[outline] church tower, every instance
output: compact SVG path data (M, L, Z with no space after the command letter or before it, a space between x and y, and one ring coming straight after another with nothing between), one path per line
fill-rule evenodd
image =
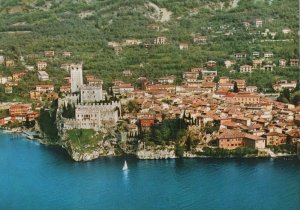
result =
M71 92L74 93L79 92L80 90L80 88L83 84L83 77L82 68L82 64L72 64L70 65L71 81Z

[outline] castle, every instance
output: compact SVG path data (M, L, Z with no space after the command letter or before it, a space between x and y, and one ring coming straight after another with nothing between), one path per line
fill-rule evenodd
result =
M75 119L63 119L63 130L78 129L92 129L96 131L100 131L103 129L115 127L119 119L121 112L121 105L119 101L104 102L104 96L102 88L102 82L97 84L89 85L83 84L82 64L72 64L70 69L71 77L71 94L67 95L63 98L59 99L59 110L63 106L69 103L75 105Z
M83 80L82 67L82 63L80 64L72 64L70 65L71 81L71 92L74 93L79 92L80 90L80 88L83 84Z
M64 125L63 129L67 130L76 128L77 129L92 129L96 131L100 131L105 128L110 128L115 126L119 118L120 114L120 103L118 102L112 102L108 103L100 103L82 104L76 105L75 115L75 119L64 119Z

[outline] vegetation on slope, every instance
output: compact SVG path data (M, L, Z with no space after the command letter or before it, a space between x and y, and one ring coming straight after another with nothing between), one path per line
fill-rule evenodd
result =
M217 60L219 75L229 75L234 78L246 78L249 85L258 85L260 90L270 90L273 82L280 79L297 79L297 70L288 68L284 70L278 70L272 73L264 73L257 71L251 75L235 73L231 73L222 66L225 59L231 59L234 52L245 52L249 54L254 51L264 52L273 51L275 62L280 58L287 59L297 57L298 53L297 22L297 1L283 0L266 1L266 0L215 1L199 0L178 1L156 0L151 1L159 7L172 12L171 19L162 23L150 17L154 9L148 6L149 1L141 0L90 1L80 0L74 1L68 0L64 1L60 0L49 1L43 0L12 0L8 1L0 1L0 43L4 54L12 58L19 59L22 54L28 64L35 64L35 60L44 60L43 50L55 50L57 56L53 59L48 59L50 76L54 77L57 84L63 84L63 78L68 74L59 68L62 63L84 61L84 74L93 74L108 82L121 78L123 70L130 69L133 73L132 77L123 79L133 83L138 77L143 76L154 78L169 74L173 74L180 77L182 72L193 67L199 67L209 60ZM162 46L158 46L146 49L143 45L139 46L124 47L120 54L116 55L112 48L108 46L108 42L123 42L127 39L139 39L144 43L153 43L153 39L158 36L166 36L169 44ZM277 33L275 40L287 39L291 41L279 42L264 41L271 38L258 35L267 28ZM243 21L253 22L257 17L264 21L264 28L257 29L253 26L247 31L243 25ZM197 33L208 36L208 44L204 45L193 44L191 35ZM22 70L22 64L15 69L8 69L1 67L1 75ZM178 42L187 42L191 43L189 50L179 50ZM66 50L72 51L74 55L70 58L62 58L61 53ZM282 34L282 28L290 28L292 32L288 34ZM159 25L160 31L152 29L152 25ZM250 63L250 59L239 62L239 64ZM233 2L238 3L234 8Z

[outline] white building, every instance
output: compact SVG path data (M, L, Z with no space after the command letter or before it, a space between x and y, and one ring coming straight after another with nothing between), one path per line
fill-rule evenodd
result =
M35 69L33 65L25 65L26 70L30 71L34 71L34 69Z
M41 81L48 81L49 80L49 76L47 72L43 71L38 71L38 79Z
M257 91L257 86L247 86L246 88L246 92L256 93Z
M36 65L37 65L37 69L38 71L45 70L47 67L47 62L43 61L38 61Z
M174 84L176 79L177 78L173 75L170 76L162 77L158 79L158 82L162 84Z
M53 92L54 90L54 86L52 85L36 85L36 91L40 92L41 93Z
M266 59L271 58L273 58L273 53L271 52L265 52L264 55L265 60Z
M102 100L103 100L102 85L84 85L80 87L81 103L91 103L98 102Z
M154 44L157 45L162 45L166 43L167 39L166 37L158 37L154 39Z
M236 62L235 60L225 60L224 63L226 68L229 68L233 66Z
M255 23L256 28L259 28L263 26L263 20L259 19L257 19L256 18Z
M213 77L217 76L217 71L214 71L204 70L202 71L201 72L202 78L208 76L212 76Z
M243 65L241 66L240 67L240 72L243 73L252 73L252 66L250 65Z
M78 129L93 129L97 131L99 131L103 128L107 128L114 127L116 124L118 120L121 113L121 107L120 102L111 102L109 103L98 103L100 104L95 103L91 105L77 105L76 108L75 115L75 119L65 119L64 124L64 129L68 130L71 129L77 128Z
M82 64L72 64L70 65L71 79L71 91L72 93L79 92L80 90L80 88L83 84L83 79L82 68Z
M297 81L293 81L289 82L287 80L284 80L280 81L277 83L273 85L273 89L276 91L284 91L282 90L287 89L291 90L295 89L297 85Z
M5 84L10 81L12 81L12 77L3 77L1 74L0 76L0 84Z

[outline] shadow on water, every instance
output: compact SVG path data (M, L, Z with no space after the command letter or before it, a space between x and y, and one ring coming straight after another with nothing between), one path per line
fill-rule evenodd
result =
M59 159L63 160L61 161L74 162L70 156L65 149L61 148L60 146L48 145L42 145L41 143L41 150L43 150L43 152L48 153L58 159Z

